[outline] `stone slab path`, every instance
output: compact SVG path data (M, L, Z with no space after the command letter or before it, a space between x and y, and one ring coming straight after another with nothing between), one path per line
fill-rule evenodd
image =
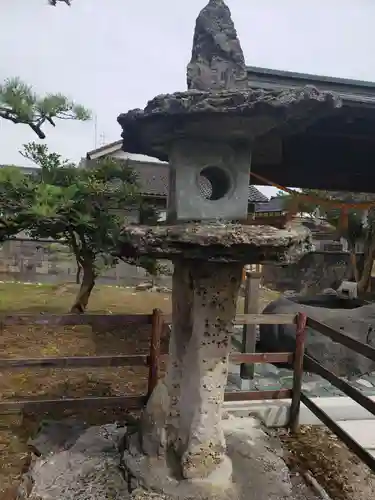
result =
M375 420L353 420L351 421L339 421L337 422L343 430L344 430L364 448L372 455L375 457Z

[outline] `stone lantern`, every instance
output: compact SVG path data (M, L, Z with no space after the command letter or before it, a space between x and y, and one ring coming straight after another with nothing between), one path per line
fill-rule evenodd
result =
M161 259L171 259L174 265L172 301L172 324L167 372L151 396L142 418L139 434L129 438L123 457L124 466L133 485L164 494L169 498L232 498L237 494L232 483L232 465L227 453L221 422L232 331L243 265L266 262L289 262L310 249L310 234L303 230L287 229L281 230L268 226L240 225L241 220L247 219L249 181L252 151L256 141L270 134L286 134L290 126L300 126L316 114L328 113L341 104L334 96L309 87L300 89L275 91L253 90L247 85L245 61L228 8L222 0L211 0L198 16L191 61L188 66L188 91L158 96L150 101L144 110L134 110L117 117L123 131L124 151L149 155L170 163L167 226L128 226L122 230L120 254L129 258L146 255Z

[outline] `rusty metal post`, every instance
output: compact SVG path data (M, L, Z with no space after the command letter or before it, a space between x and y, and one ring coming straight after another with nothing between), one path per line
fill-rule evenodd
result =
M161 337L163 329L163 316L162 311L158 309L154 309L152 315L152 326L150 343L149 364L149 370L148 385L147 398L150 397L157 384L159 376L159 361L161 346Z
M303 375L303 366L305 346L306 327L307 317L306 313L298 313L296 320L296 342L294 358L293 385L290 412L289 428L292 433L297 433L299 429L299 419L302 387Z

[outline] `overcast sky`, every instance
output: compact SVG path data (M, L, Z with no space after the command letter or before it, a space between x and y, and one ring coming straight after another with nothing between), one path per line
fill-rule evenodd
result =
M37 93L61 92L91 109L97 116L97 146L120 139L120 130L115 117L133 107L144 107L148 99L158 94L186 89L185 70L190 57L193 32L196 16L207 0L73 0L71 9L62 3L55 7L48 7L45 0L0 0L0 80L16 75L33 86ZM325 75L375 81L375 34L374 30L375 0L316 0L312 3L299 0L228 0L248 65ZM86 123L60 122L55 129L45 126L48 147L72 160L78 160L95 146L95 129L93 121ZM18 152L23 143L39 140L27 126L10 124L2 120L0 124L0 164L26 164Z

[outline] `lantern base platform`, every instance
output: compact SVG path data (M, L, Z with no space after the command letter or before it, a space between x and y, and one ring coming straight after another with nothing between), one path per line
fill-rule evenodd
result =
M231 223L207 222L203 223L184 223L173 225L147 226L140 226L130 225L123 228L121 233L118 254L121 258L134 259L143 256L149 256L154 258L174 260L178 258L191 260L195 259L213 262L239 262L256 264L268 262L286 264L297 261L305 254L312 250L311 233L302 226L296 225L287 229L278 229L271 226L245 225Z
M171 500L176 499L180 500L197 498L203 500L239 500L238 492L232 481L232 460L225 455L220 465L209 475L205 478L193 479L183 479L178 470L178 462L174 456L173 451L168 451L166 456L158 458L145 455L138 445L139 435L133 435L122 455L121 467L124 472L124 476L127 481L134 498L138 498L137 493L142 492L141 498L155 498L154 494L159 493L161 498Z
M291 474L282 457L283 451L280 441L276 437L272 437L262 429L261 424L253 418L240 418L228 415L222 421L226 439L227 453L224 463L209 478L192 481L182 480L176 477L170 465L163 458L153 459L144 455L134 443L138 435L133 435L133 443L123 450L121 466L128 483L132 500L261 500L279 499L290 500L318 500L318 496L306 486L302 479Z

